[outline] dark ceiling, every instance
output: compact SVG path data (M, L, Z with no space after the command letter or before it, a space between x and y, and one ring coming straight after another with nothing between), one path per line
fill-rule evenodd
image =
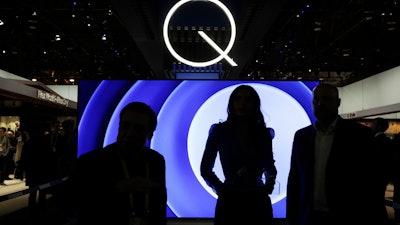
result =
M163 22L169 10L179 0L49 0L29 1L3 1L0 5L0 53L0 69L31 79L35 77L45 84L77 84L82 79L174 79L173 63L177 62L166 49L162 33ZM276 80L319 79L341 86L348 84L400 65L400 2L396 0L350 0L344 1L332 0L328 1L314 0L219 0L231 11L237 26L237 34L234 46L228 54L239 65L233 68L224 58L221 62L224 71L223 79L267 79ZM199 37L197 31L202 30L223 50L227 46L231 33L229 21L215 3L205 1L189 1L182 6L170 21L169 36L173 47L183 57L192 61L208 61L219 55ZM62 39L57 42L56 35ZM106 41L100 38L106 35ZM68 81L74 77L75 82Z

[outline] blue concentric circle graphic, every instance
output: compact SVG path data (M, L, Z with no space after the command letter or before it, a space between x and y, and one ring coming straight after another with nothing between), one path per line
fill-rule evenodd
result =
M120 110L131 101L143 101L150 105L158 114L158 125L149 146L164 155L166 162L166 176L169 212L169 217L197 218L213 218L217 195L205 184L199 173L200 162L210 126L226 119L226 112L229 95L235 87L241 84L247 84L253 86L259 94L262 102L262 109L267 125L275 130L275 137L273 141L274 155L278 172L278 185L271 197L273 204L275 218L285 218L286 181L289 168L292 139L296 130L310 124L314 119L311 108L311 90L318 82L282 81L251 81L229 80L142 80L134 82L127 86L120 85L115 88L119 81L108 80L101 82L91 96L86 105L79 123L79 131L92 126L94 122L105 125L96 125L96 134L86 136L87 132L79 133L79 154L89 151L88 148L94 148L99 139L103 140L101 147L114 142L117 134ZM218 159L216 165L216 173L223 179ZM98 107L99 102L108 104L108 106Z

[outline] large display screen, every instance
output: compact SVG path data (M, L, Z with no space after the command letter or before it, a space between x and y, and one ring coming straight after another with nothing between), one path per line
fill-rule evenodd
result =
M167 217L172 218L213 218L217 196L207 185L200 175L200 163L210 126L215 123L226 120L228 99L230 94L237 85L246 84L253 86L260 96L262 110L267 126L274 129L273 150L278 172L277 181L274 192L270 195L273 205L274 218L285 218L286 199L286 186L289 169L292 142L295 131L312 123L314 119L312 112L312 88L317 85L319 81L269 81L239 80L80 80L78 94L78 119L79 123L78 150L79 155L92 150L115 142L117 134L120 110L128 103L132 101L141 101L150 105L156 112L158 116L158 124L153 137L147 144L165 157L166 163L166 177L168 201ZM217 175L224 179L218 157L215 167Z

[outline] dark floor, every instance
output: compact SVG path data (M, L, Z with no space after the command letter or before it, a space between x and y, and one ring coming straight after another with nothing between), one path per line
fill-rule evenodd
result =
M3 186L0 187L0 197L5 195L3 192L8 192L9 196L11 194L12 199L0 202L0 224L3 225L75 225L76 223L74 218L68 211L64 210L57 198L50 194L47 199L45 210L40 214L36 213L32 215L27 206L27 195L17 194L12 197L12 193L19 193L26 188L24 185L24 181L18 181L14 180L8 182L9 185L5 187ZM168 225L212 225L212 219L172 219L168 221ZM400 225L400 223L395 223L393 219L394 216L392 207L387 206L388 213L393 225ZM387 200L391 200L393 190L393 186L388 186L387 193ZM285 225L288 223L283 219L276 219L274 225ZM9 191L14 190L14 192Z
M0 224L3 225L76 225L76 221L61 210L57 204L57 201L51 197L48 200L46 210L41 216L32 216L27 208L23 208L11 213L0 217ZM213 223L212 219L171 219L168 221L168 225L212 225ZM274 225L285 225L287 224L286 220L282 219L276 219Z
M27 207L22 208L18 210L2 216L0 218L0 224L3 225L70 225L75 224L74 219L60 209L53 197L48 197L46 204L47 204L44 212L40 214L38 213L32 214Z

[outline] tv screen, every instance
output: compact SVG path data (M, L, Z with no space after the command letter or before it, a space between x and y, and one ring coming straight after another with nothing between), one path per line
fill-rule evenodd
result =
M274 218L285 218L285 210L286 186L289 169L292 142L295 131L312 123L314 119L311 106L312 100L312 89L320 82L316 81L280 81L228 80L80 80L78 91L78 155L115 142L117 134L120 110L128 103L132 101L141 101L150 105L156 112L158 116L158 123L153 138L146 144L159 152L166 158L166 177L168 201L167 218L213 218L217 195L207 185L200 175L200 163L210 126L215 123L226 120L228 99L230 94L237 85L246 84L253 86L260 96L262 110L267 126L274 129L273 150L278 172L277 181L274 192L270 195L273 205ZM223 179L222 170L217 157L215 169L218 176Z

